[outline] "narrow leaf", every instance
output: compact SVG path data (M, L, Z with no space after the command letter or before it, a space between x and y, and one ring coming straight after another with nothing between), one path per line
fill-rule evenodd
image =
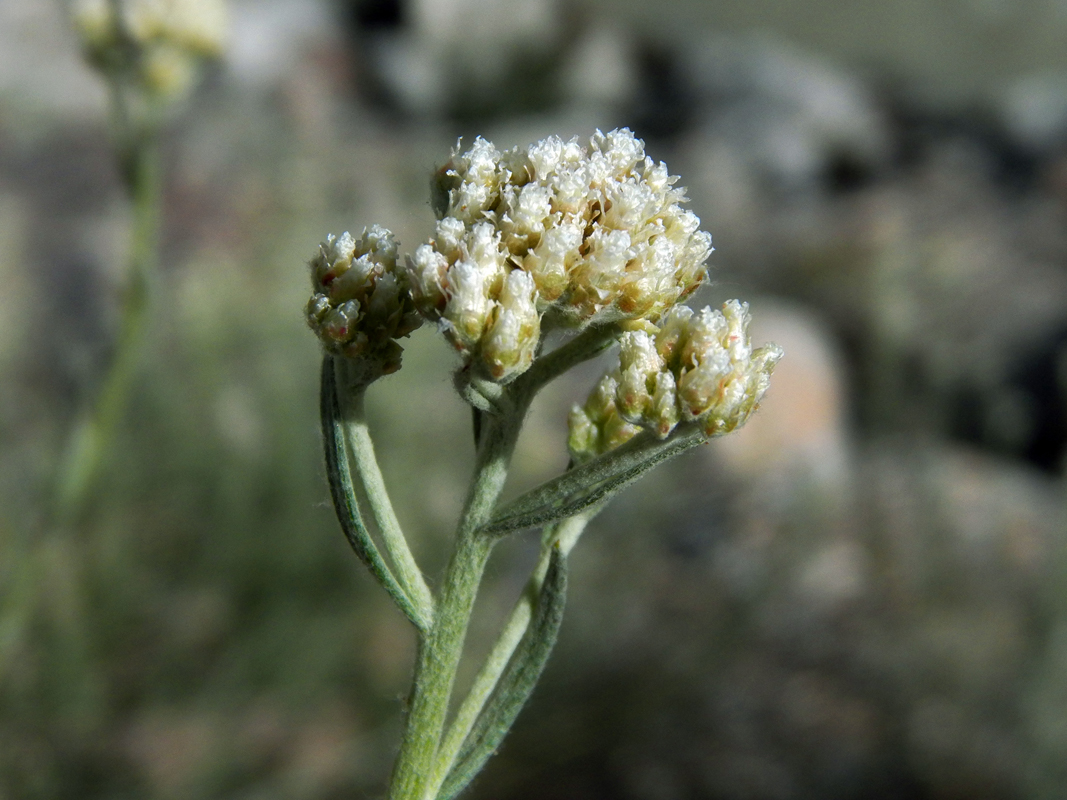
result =
M464 789L499 747L537 683L556 641L561 623L566 599L567 579L566 558L557 544L554 550L538 599L534 615L524 636L512 657L493 694L472 728L437 796L438 800L451 800Z
M320 387L320 409L327 474L334 508L343 532L354 552L386 590L403 612L420 630L424 630L427 624L417 606L401 587L382 558L362 519L352 479L337 391L336 380L332 356L326 355L323 362Z
M667 439L659 440L644 432L618 448L572 469L524 494L498 511L483 529L486 533L501 534L542 525L572 516L598 503L605 502L660 463L707 440L698 425L680 427Z

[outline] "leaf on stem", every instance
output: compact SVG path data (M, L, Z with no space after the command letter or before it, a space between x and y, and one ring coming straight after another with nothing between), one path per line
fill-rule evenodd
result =
M483 528L483 532L499 535L546 524L570 517L598 503L605 502L660 463L707 440L698 425L679 426L668 438L661 440L645 432L612 451L576 467L526 493L499 510Z
M566 558L558 544L554 548L532 620L490 699L471 729L437 796L438 800L450 800L463 790L498 748L534 689L557 639L566 600L567 578Z
M426 630L429 624L415 603L401 587L380 554L363 521L357 502L345 440L332 355L326 354L323 361L320 389L320 408L327 474L332 500L341 528L355 553L389 594L397 605L419 630Z

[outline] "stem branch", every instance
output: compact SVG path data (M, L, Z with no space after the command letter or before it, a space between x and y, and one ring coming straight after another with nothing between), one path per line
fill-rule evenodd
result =
M405 593L418 608L422 619L429 621L433 616L433 596L411 552L388 494L376 457L365 414L365 392L361 390L350 396L345 415L346 437L355 466L356 474L364 490L372 516L380 534L382 544L392 563L397 580Z
M480 534L480 527L490 518L507 476L508 468L530 398L521 394L508 414L488 419L480 438L478 456L470 491L457 529L456 548L447 569L434 622L428 634L420 642L409 712L401 748L395 765L389 800L421 800L431 797L431 773L446 720L451 693L476 595L493 543L492 538Z
M486 703L496 687L512 656L527 630L537 604L555 547L559 545L562 555L566 556L596 511L592 511L547 527L543 534L539 559L511 614L456 715L438 751L427 795L432 797L445 780L461 749Z
M323 359L320 389L320 411L328 481L335 511L343 532L356 554L419 631L424 632L430 628L430 619L419 605L402 587L385 562L364 523L352 479L349 452L345 439L345 434L336 382L336 358L328 354Z

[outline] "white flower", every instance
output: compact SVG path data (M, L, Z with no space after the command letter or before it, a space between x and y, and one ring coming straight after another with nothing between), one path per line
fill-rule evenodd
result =
M227 24L226 6L222 0L117 0L75 0L71 8L72 17L88 58L94 65L107 72L122 72L132 76L147 93L162 98L175 97L185 92L191 84L199 61L218 56L222 52Z
M454 333L460 325L450 309L454 285L471 283L459 264L472 260L484 265L492 244L500 278L481 285L491 309L503 288L505 271L517 268L533 277L537 313L554 310L552 319L579 328L594 322L641 318L654 321L703 282L712 238L698 228L698 217L681 207L686 195L666 169L645 156L643 143L625 128L606 133L596 132L586 145L552 136L532 145L502 152L479 136L467 152L457 150L436 176L434 206L440 220L435 238L410 259L411 283L421 312L439 321L456 346L484 373L491 374L490 364L480 359L486 348Z
M413 296L420 307L441 310L446 300L444 283L449 265L447 258L427 243L418 247L413 255L409 257L407 270Z
M562 223L545 231L538 244L528 252L522 262L522 268L533 276L541 301L550 303L558 299L568 287L569 276L577 259L583 236L582 228L575 223Z
M456 175L461 177L458 185L449 192L449 215L466 223L478 222L497 198L500 186L499 163L501 155L494 145L481 137L477 137L471 150L454 160L453 167Z
M747 421L768 389L771 372L782 356L782 349L772 343L753 351L748 334L750 318L747 304L731 299L720 312L707 308L698 313L681 305L670 310L652 333L641 331L625 333L620 342L620 364L599 383L586 408L609 408L630 424L651 430L662 439L681 421L698 421L708 437L730 432ZM590 434L572 432L572 440L584 443ZM587 428L589 423L572 415L572 423ZM602 395L607 388L614 392L610 404Z
M537 312L535 299L536 289L531 275L516 269L509 272L501 294L496 319L490 327L482 343L482 354L490 375L495 380L506 382L509 378L526 370L533 361L540 332L540 316Z
M490 312L496 303L488 297L492 274L488 275L477 262L464 260L458 262L448 271L447 304L443 317L444 327L456 347L463 352L470 352L476 349L486 329Z

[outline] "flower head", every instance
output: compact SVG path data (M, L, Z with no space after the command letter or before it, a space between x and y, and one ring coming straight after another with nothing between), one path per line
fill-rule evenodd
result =
M216 57L222 52L226 23L226 9L223 0L75 0L72 9L73 20L89 61L103 71L124 73L135 80L149 95L160 97L177 97L190 88L199 60Z
M698 421L707 437L725 434L744 424L758 406L768 388L771 373L784 352L775 343L753 350L748 334L750 318L747 304L731 299L719 312L706 307L700 312L678 305L666 313L657 327L624 333L620 341L619 365L602 379L583 409L576 408L571 417L571 452L577 459L606 452L612 445L602 436L589 434L590 425L602 425L614 413L624 423L651 431L663 439L682 421Z
M437 321L456 348L495 380L507 381L528 367L540 334L540 316L551 310L553 319L576 328L593 323L637 318L654 320L696 288L706 277L705 261L712 249L710 235L699 230L699 218L681 207L686 191L674 186L677 179L644 154L643 143L625 128L604 134L597 131L586 146L554 136L526 147L502 152L480 136L466 153L457 152L435 176L433 201L439 220L435 237L408 260L412 291L422 313ZM507 323L518 334L507 338L509 350L485 346L492 327L521 314L525 324ZM517 285L514 274L524 275L521 312L508 308L509 285Z
M385 228L375 225L364 230L358 242L347 231L339 237L331 235L319 246L319 252L310 262L313 292L306 308L307 321L327 349L336 354L373 360L380 363L382 375L399 369L402 349L395 339L406 336L419 327L422 321L415 309L406 285L407 275L396 267L397 247L393 235Z
M568 448L575 463L583 463L624 443L640 432L640 427L624 420L619 413L616 404L618 381L611 375L604 375L583 406L574 406L569 417L569 433Z

